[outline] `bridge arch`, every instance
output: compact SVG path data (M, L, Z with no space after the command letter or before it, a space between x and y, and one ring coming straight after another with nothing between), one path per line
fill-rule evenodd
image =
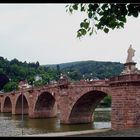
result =
M12 104L11 100L9 96L6 96L4 102L3 108L3 112L12 113Z
M36 111L40 111L51 110L54 106L55 102L55 98L53 97L51 93L47 92L42 92L44 93L41 93L38 97L36 101L34 110Z
M92 122L94 117L93 116L94 111L97 106L100 102L105 96L108 96L108 94L102 91L95 90L91 90L93 91L90 91L84 94L77 99L73 105L69 116L69 123L85 123Z
M43 91L43 92L38 95L40 96L37 96L34 106L32 117L35 118L43 118L56 117L57 113L57 106L55 98L51 93L47 91Z
M15 114L21 114L22 112L22 95L23 97L23 114L28 114L29 112L28 113L29 109L29 104L27 99L25 95L23 94L24 95L20 94L17 99L16 101L15 110Z

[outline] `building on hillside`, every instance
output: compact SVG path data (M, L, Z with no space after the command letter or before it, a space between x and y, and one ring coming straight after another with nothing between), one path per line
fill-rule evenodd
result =
M19 88L21 89L30 88L32 86L30 85L25 81L27 80L21 80L19 83Z
M41 79L43 78L38 75L35 76L35 81L36 81L43 80Z

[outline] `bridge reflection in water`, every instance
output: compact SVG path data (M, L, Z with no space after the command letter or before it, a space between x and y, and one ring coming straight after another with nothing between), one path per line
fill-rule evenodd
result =
M95 111L95 113L94 117L95 121L94 123L82 124L60 124L60 121L57 116L57 118L31 119L27 116L29 115L24 115L23 134L37 134L41 133L58 132L74 131L87 130L94 129L107 128L111 128L110 115L110 111ZM1 124L0 132L0 136L10 136L21 135L22 128L21 125L21 115L12 115L9 113L0 113L0 122L1 120L0 126Z

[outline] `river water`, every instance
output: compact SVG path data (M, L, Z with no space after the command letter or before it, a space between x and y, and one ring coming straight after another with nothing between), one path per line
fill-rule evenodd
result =
M111 127L110 116L110 111L95 111L94 116L94 123L84 124L78 124L72 125L64 124L60 124L60 120L57 118L38 119L31 119L27 116L29 115L24 115L23 120L22 122L22 116L20 115L11 115L11 113L0 113L0 136L18 136L28 134L37 134L55 132L60 132L73 131L88 130L104 128L109 128Z

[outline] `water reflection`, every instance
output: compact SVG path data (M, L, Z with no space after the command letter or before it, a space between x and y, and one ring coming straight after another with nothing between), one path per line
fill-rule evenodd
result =
M110 118L110 112L108 111L104 111L106 112L96 112L94 115L95 121L94 123L82 124L60 124L60 120L57 118L38 119L31 119L27 116L29 115L24 115L24 121L23 126L24 134L33 134L54 132L58 132L73 131L86 130L102 128L109 128L111 127ZM7 131L6 127L5 127L6 125L10 126L8 129L8 133L6 135L14 135L15 131L19 133L21 133L22 126L21 123L22 123L21 119L21 115L12 115L9 113L0 113L0 135L4 135L3 133ZM10 132L9 134L9 130L14 132L11 134ZM106 116L105 119L104 121L103 117ZM109 118L107 119L107 116ZM7 121L7 123L4 122Z

